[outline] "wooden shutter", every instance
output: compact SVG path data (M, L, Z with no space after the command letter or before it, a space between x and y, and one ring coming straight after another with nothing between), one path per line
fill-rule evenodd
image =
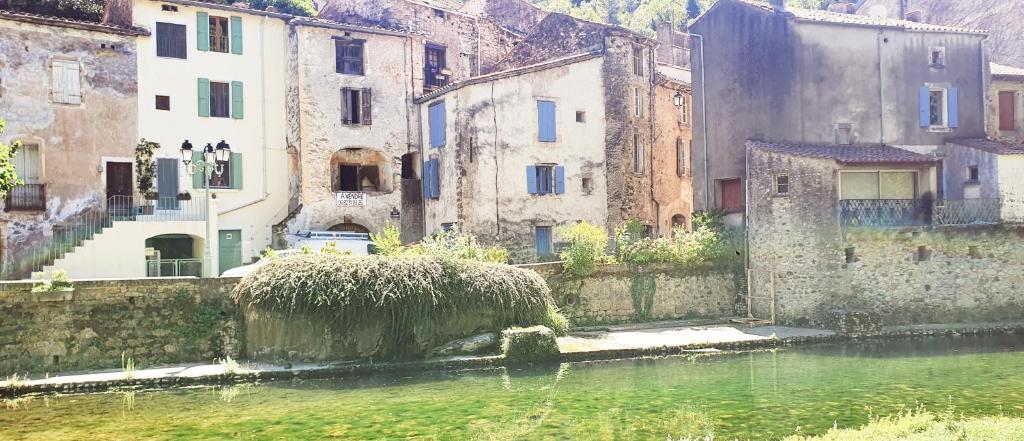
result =
M237 16L232 16L230 19L231 53L241 55L243 52L243 41L242 22L242 18Z
M439 148L444 146L446 141L446 124L445 103L442 101L428 106L428 117L430 144L431 148Z
M242 153L233 153L230 154L229 176L230 180L230 188L235 189L243 189L243 170Z
M77 62L66 62L64 70L66 89L67 104L81 104L80 69L80 64Z
M947 115L948 117L947 126L951 128L955 128L959 127L958 106L958 88L949 88L947 91Z
M65 89L66 91L66 86L64 85L66 77L64 71L65 64L58 60L53 60L51 63L51 98L54 103L65 103L67 99Z
M739 210L743 208L743 191L740 179L731 179L721 181L721 194L722 208L726 210Z
M21 179L27 184L35 184L39 182L39 149L37 145L23 145L21 149L16 153L13 159L15 166L15 170L17 177Z
M920 127L930 127L930 88L927 86L922 86L919 90L919 121Z
M430 164L429 160L423 162L422 178L423 194L424 198L430 198L430 189L431 175Z
M211 102L210 97L210 81L206 78L198 78L198 116L203 117L209 117L210 115Z
M563 194L565 189L564 180L564 167L560 165L554 167L554 171L555 175L554 180L554 190L555 194Z
M537 100L538 124L538 139L542 142L554 142L556 139L555 104L551 101Z
M1016 130L1016 105L1015 92L1009 91L1002 91L998 93L999 109L999 130L1004 131L1011 131Z
M372 121L371 116L372 99L371 90L372 89L366 88L361 91L361 97L362 125L371 125Z
M350 101L351 97L350 88L341 88L341 121L345 124L351 124L352 120L351 109L351 103Z
M532 165L526 166L527 180L527 188L528 194L538 194L538 187L536 166Z
M197 12L197 19L196 23L197 31L197 49L200 51L208 51L210 42L209 37L209 15L205 12Z
M244 115L244 101L243 82L233 81L231 83L231 114L233 119L243 119Z
M439 198L440 194L439 187L439 160L436 158L432 158L430 161L431 176L430 185L430 197L435 199Z
M194 189L200 189L204 188L205 174L200 172L192 174L193 182L192 184ZM194 164L203 159L201 146L198 150L194 150L192 154L192 163Z

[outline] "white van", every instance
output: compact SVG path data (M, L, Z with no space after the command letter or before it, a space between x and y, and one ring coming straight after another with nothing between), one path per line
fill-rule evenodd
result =
M289 249L275 251L275 256L282 256L300 253L303 247L308 247L313 252L318 252L332 241L339 253L357 256L365 256L373 253L373 244L367 233L320 231L301 231L288 237ZM242 277L269 263L271 259L264 258L252 264L229 269L223 273L220 277Z

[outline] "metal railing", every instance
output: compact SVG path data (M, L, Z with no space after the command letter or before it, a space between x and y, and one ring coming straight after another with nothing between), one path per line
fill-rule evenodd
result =
M46 197L45 184L23 184L15 187L7 194L5 202L5 211L40 211L45 210Z
M849 200L840 200L840 223L844 227L910 226L947 225L962 225L998 223L1000 219L1000 201L996 199L947 199L943 200L909 199L853 199Z
M115 220L122 221L156 222L177 221L202 221L206 219L206 201L204 197L196 197L186 200L181 200L176 197L162 197L155 199L147 199L131 196L112 196L107 203L107 210Z
M203 259L195 258L187 259L155 259L147 260L147 277L183 277L187 276L202 277L203 267Z

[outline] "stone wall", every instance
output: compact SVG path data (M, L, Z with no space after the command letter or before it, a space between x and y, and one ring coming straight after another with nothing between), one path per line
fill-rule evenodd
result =
M744 288L742 271L718 266L693 266L665 265L649 266L634 270L625 265L600 265L595 273L585 277L563 274L560 263L525 266L542 274L548 282L556 302L565 314L572 319L574 325L604 324L679 319L716 319L739 315L740 293Z
M52 372L88 369L115 369L121 367L121 353L132 357L137 367L145 368L164 363L209 362L226 356L237 357L242 353L242 322L230 294L238 279L139 279L76 281L72 292L31 293L32 283L12 282L0 284L0 375Z

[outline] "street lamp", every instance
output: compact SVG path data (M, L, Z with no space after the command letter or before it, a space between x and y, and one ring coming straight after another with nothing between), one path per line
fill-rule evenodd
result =
M681 91L677 91L675 95L673 97L673 102L676 107L680 107L682 106L684 97Z
M181 157L188 174L193 176L199 174L203 176L206 203L205 208L205 248L203 264L203 276L210 276L212 272L212 255L210 229L210 205L209 182L214 174L220 176L224 171L223 165L217 163L229 161L230 155L230 146L222 139L215 148L209 143L202 149L201 159L193 160L194 152L193 145L186 139L182 144L180 150Z

